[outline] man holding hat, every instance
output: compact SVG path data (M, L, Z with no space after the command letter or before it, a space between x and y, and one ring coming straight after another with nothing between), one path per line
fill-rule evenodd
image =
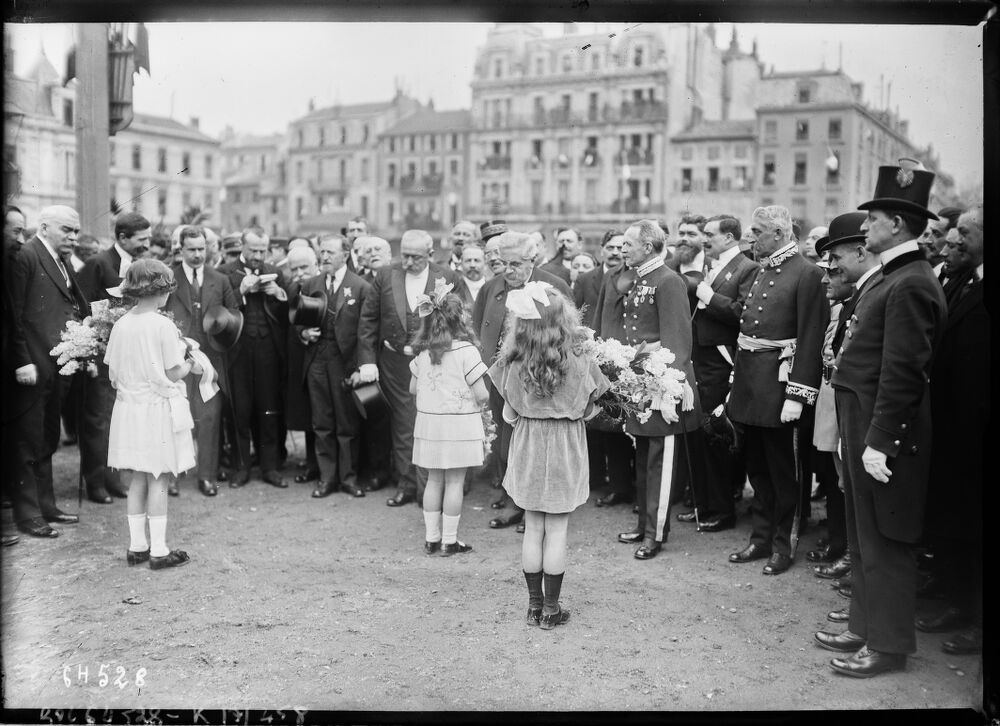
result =
M293 313L293 322L301 339L307 344L303 369L309 393L320 478L312 497L326 497L340 489L354 497L364 497L365 493L358 483L361 419L345 382L357 368L358 328L361 311L371 291L371 285L346 267L352 243L340 235L325 235L320 237L319 252L320 274L303 282ZM318 302L311 315L301 304L306 301Z
M217 494L216 480L219 468L219 450L223 401L229 395L230 389L224 353L205 330L205 316L210 310L215 317L215 308L222 307L239 316L237 296L228 278L218 271L206 265L207 245L205 233L200 226L188 226L180 232L181 261L172 268L178 288L170 294L164 307L173 317L184 336L196 341L216 371L219 390L214 393L201 385L201 376L188 376L185 380L194 426L194 434L197 447L197 487L204 496L211 497ZM179 493L176 480L167 491L175 496Z
M880 255L881 273L860 287L852 314L845 320L845 334L832 377L839 422L848 526L857 538L858 554L853 563L853 584L848 629L840 635L816 634L821 646L844 653L830 662L837 673L864 678L905 668L907 655L916 651L914 624L917 572L914 545L922 534L932 441L929 377L932 359L943 329L947 307L942 289L917 241L933 214L926 208L934 175L921 169L887 166L880 168L874 199L859 206L869 214L862 225L868 251Z

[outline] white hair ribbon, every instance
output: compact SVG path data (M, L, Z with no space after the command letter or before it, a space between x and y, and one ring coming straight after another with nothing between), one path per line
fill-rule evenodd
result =
M546 291L552 287L549 283L538 281L526 282L523 288L513 290L508 293L506 300L506 306L517 318L527 320L540 319L541 315L535 304L536 301L546 307L550 304Z

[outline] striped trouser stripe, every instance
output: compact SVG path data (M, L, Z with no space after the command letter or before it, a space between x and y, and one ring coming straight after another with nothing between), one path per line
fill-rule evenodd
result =
M674 467L675 447L675 435L664 436L663 443L663 451L661 463L661 474L659 484L659 494L656 520L655 541L662 541L664 530L669 512ZM647 487L652 483L647 482Z

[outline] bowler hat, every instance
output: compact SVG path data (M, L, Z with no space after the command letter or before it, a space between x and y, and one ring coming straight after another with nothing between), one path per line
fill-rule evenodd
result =
M230 350L238 341L242 332L244 320L242 312L238 311L233 311L221 305L214 305L205 312L202 322L204 332L208 335L209 343L215 350L224 353Z
M328 300L325 292L321 291L310 295L298 294L289 307L289 320L291 324L306 327L322 327L327 309Z
M910 213L935 220L939 218L927 208L931 187L935 178L933 173L925 170L898 166L880 166L873 200L861 204L858 208L864 210L877 209Z
M492 220L482 223L480 226L481 238L484 243L490 238L508 231L508 228L504 220Z
M388 405L380 386L377 381L371 383L365 384L353 389L351 394L362 418L367 419L377 416L380 412L384 414L388 412Z
M815 241L815 251L817 255L821 255L836 245L853 242L864 243L865 235L860 228L868 216L862 212L849 212L835 217L830 223L827 235Z

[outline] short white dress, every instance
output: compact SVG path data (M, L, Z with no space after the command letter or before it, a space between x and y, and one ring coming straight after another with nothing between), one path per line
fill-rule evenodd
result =
M417 412L414 429L413 464L424 468L445 469L482 466L484 458L484 430L481 411L470 387L486 374L487 369L477 348L467 341L453 341L451 349L445 352L439 364L432 364L428 351L423 351L410 362L410 370L416 380L416 404Z
M166 370L183 363L185 348L174 322L154 311L137 313L133 309L116 322L111 332L104 360L108 366L110 380L117 392L110 425L108 466L115 469L127 469L150 473L156 478L167 471L176 476L196 465L192 431L194 426L183 380L173 382L166 375Z

